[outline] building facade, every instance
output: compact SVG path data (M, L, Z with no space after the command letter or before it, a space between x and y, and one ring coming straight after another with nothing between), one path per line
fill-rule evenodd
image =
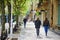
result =
M32 4L34 5L38 5L36 6L37 7L33 6L32 9L39 10L41 13L40 18L43 20L47 17L50 23L50 27L56 29L57 27L55 26L59 24L60 26L60 0L41 0L41 1L38 0L37 4L35 0L35 3ZM40 5L39 3L40 2ZM32 17L32 16L31 15L31 17ZM43 22L42 21L42 23L43 23Z
M54 29L58 28L56 26L56 25L60 25L60 0L43 0L42 5L39 5L41 6L37 9L42 10L44 10L42 14L43 14L43 20L44 20L46 16L49 20L50 22L50 27Z

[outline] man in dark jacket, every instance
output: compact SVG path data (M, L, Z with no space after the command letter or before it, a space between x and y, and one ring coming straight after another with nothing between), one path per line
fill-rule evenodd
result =
M27 18L24 18L23 20L24 24L24 28L26 28L26 26Z
M37 32L37 38L39 35L39 31L41 23L41 22L38 17L37 20L35 22L36 34Z

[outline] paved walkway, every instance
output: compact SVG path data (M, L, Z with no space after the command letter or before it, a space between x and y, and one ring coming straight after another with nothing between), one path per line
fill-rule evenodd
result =
M32 22L27 22L26 29L24 29L24 26L21 26L21 30L20 35L18 38L18 40L60 40L60 36L58 35L53 32L52 32L49 30L47 38L45 35L44 29L41 25L40 32L40 38L37 38L36 33L35 26L34 28L34 23Z

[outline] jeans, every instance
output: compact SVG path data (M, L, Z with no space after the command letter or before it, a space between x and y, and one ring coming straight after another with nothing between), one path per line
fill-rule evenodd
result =
M49 27L48 26L44 26L46 37L47 35L48 29Z
M38 37L39 35L39 28L36 28L36 31Z
M26 28L26 23L24 23L24 28Z

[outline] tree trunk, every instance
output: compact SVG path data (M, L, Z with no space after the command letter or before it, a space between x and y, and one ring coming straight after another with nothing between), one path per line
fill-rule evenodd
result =
M16 26L19 27L18 24L18 15L16 15Z
M6 30L5 29L5 9L4 0L1 0L1 4L2 16L2 31Z
M9 1L7 0L8 10L8 16L9 28L9 33L10 33L11 21L11 5Z
M18 27L18 15L16 13L16 20L15 18L16 22L16 26ZM15 12L17 8L16 4L16 0L14 0L15 8Z

